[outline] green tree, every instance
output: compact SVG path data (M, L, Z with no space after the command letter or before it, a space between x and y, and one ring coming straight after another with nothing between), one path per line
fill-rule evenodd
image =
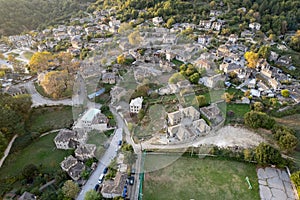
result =
M281 89L281 94L283 97L287 97L286 98L290 96L290 93L288 89L284 89L282 91Z
M295 173L291 174L291 179L295 186L297 190L298 196L300 196L300 171L296 171L298 172L293 172Z
M138 118L140 122L144 117L145 115L145 112L142 108L138 113Z
M256 161L260 164L280 164L282 160L282 159L281 155L279 151L273 147L269 145L264 143L260 143L256 148L255 151L255 155Z
M33 164L29 164L27 165L23 168L22 173L23 177L28 181L26 182L30 182L31 183L32 182L34 178L39 172L38 167Z
M270 55L270 47L266 45L262 46L261 46L258 52L259 56L263 58L268 59Z
M203 106L207 105L207 101L205 96L203 95L199 95L196 97L199 107L203 107Z
M296 34L295 35L291 37L291 40L289 44L290 44L291 48L292 48L297 51L300 51L300 30L297 30Z
M1 131L0 134L0 157L4 156L3 155L3 151L4 152L7 146L8 142L6 138L5 137Z
M79 191L80 191L79 187L76 183L71 180L67 180L64 184L62 188L62 192L63 192L65 198L75 199Z
M94 190L90 190L88 191L87 191L85 195L84 200L101 200L102 198L101 194L98 192Z
M254 111L249 111L251 112L247 112L244 116L244 120L245 124L246 125L252 128L261 128L272 129L275 124L275 120L274 119L270 117L265 113Z

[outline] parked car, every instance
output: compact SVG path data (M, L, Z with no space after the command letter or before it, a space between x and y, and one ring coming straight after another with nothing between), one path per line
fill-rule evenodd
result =
M105 176L106 175L102 173L99 177L98 182L100 185L102 183Z
M98 184L96 184L94 188L95 191L98 191L100 185Z
M118 143L119 147L120 146L122 145L122 141L121 139Z
M106 174L108 170L108 168L106 166L103 171L103 174Z
M129 178L128 176L128 181L130 185L133 185L134 183L134 176L130 176Z

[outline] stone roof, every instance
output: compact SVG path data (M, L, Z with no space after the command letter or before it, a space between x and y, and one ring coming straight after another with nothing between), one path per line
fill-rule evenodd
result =
M67 171L72 167L78 163L77 159L75 158L71 155L70 155L61 162L61 166L63 170Z
M69 169L68 173L71 178L76 181L81 177L81 172L85 170L85 165L81 162L77 162L74 166Z
M104 183L101 192L104 197L113 196L113 197L117 196L121 196L124 188L125 182L126 184L127 174L123 174L119 172L118 171L113 181L112 180L106 181Z
M93 158L95 156L96 146L97 145L91 144L82 144L78 146L75 151L75 155L78 159L82 160L90 158Z
M57 142L68 142L72 139L75 139L76 137L76 133L74 131L66 129L63 129L62 131L61 129L55 138L54 141Z

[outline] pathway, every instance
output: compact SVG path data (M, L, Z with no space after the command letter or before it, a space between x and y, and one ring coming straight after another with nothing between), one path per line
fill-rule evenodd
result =
M7 156L8 156L13 143L18 136L17 133L11 140L4 153L4 155L0 161L0 168L1 168Z

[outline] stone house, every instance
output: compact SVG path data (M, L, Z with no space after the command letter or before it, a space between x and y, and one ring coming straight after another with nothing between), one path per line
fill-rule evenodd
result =
M214 124L216 124L220 123L223 119L222 114L220 110L216 104L212 104L209 106L200 108L200 113L207 119Z
M96 130L103 131L107 130L107 125L108 121L107 117L103 114L101 112L99 109L91 108L80 118L74 127L74 129L82 129L86 132L88 132L92 130Z
M75 181L79 180L81 176L82 171L86 170L85 169L85 165L81 162L79 161L71 155L70 156L64 159L61 163L61 168L68 173L69 176Z
M143 97L137 97L139 98L132 99L130 103L130 113L137 113L142 109Z
M163 18L161 17L154 17L152 20L153 24L156 26L158 26L164 22Z
M80 131L74 131L66 129L62 129L64 130L60 130L56 137L54 138L54 142L56 146L57 149L74 149L78 145L81 143L85 143L85 142L87 139L87 135L84 133Z
M104 83L111 84L115 84L116 82L116 78L115 74L110 72L107 72L103 74L102 77L102 82Z
M251 28L253 30L260 30L261 26L262 25L256 22L253 23L251 23L249 24L249 28Z
M76 148L75 153L75 157L80 160L83 161L88 159L93 158L95 157L96 145L92 144L81 144Z

